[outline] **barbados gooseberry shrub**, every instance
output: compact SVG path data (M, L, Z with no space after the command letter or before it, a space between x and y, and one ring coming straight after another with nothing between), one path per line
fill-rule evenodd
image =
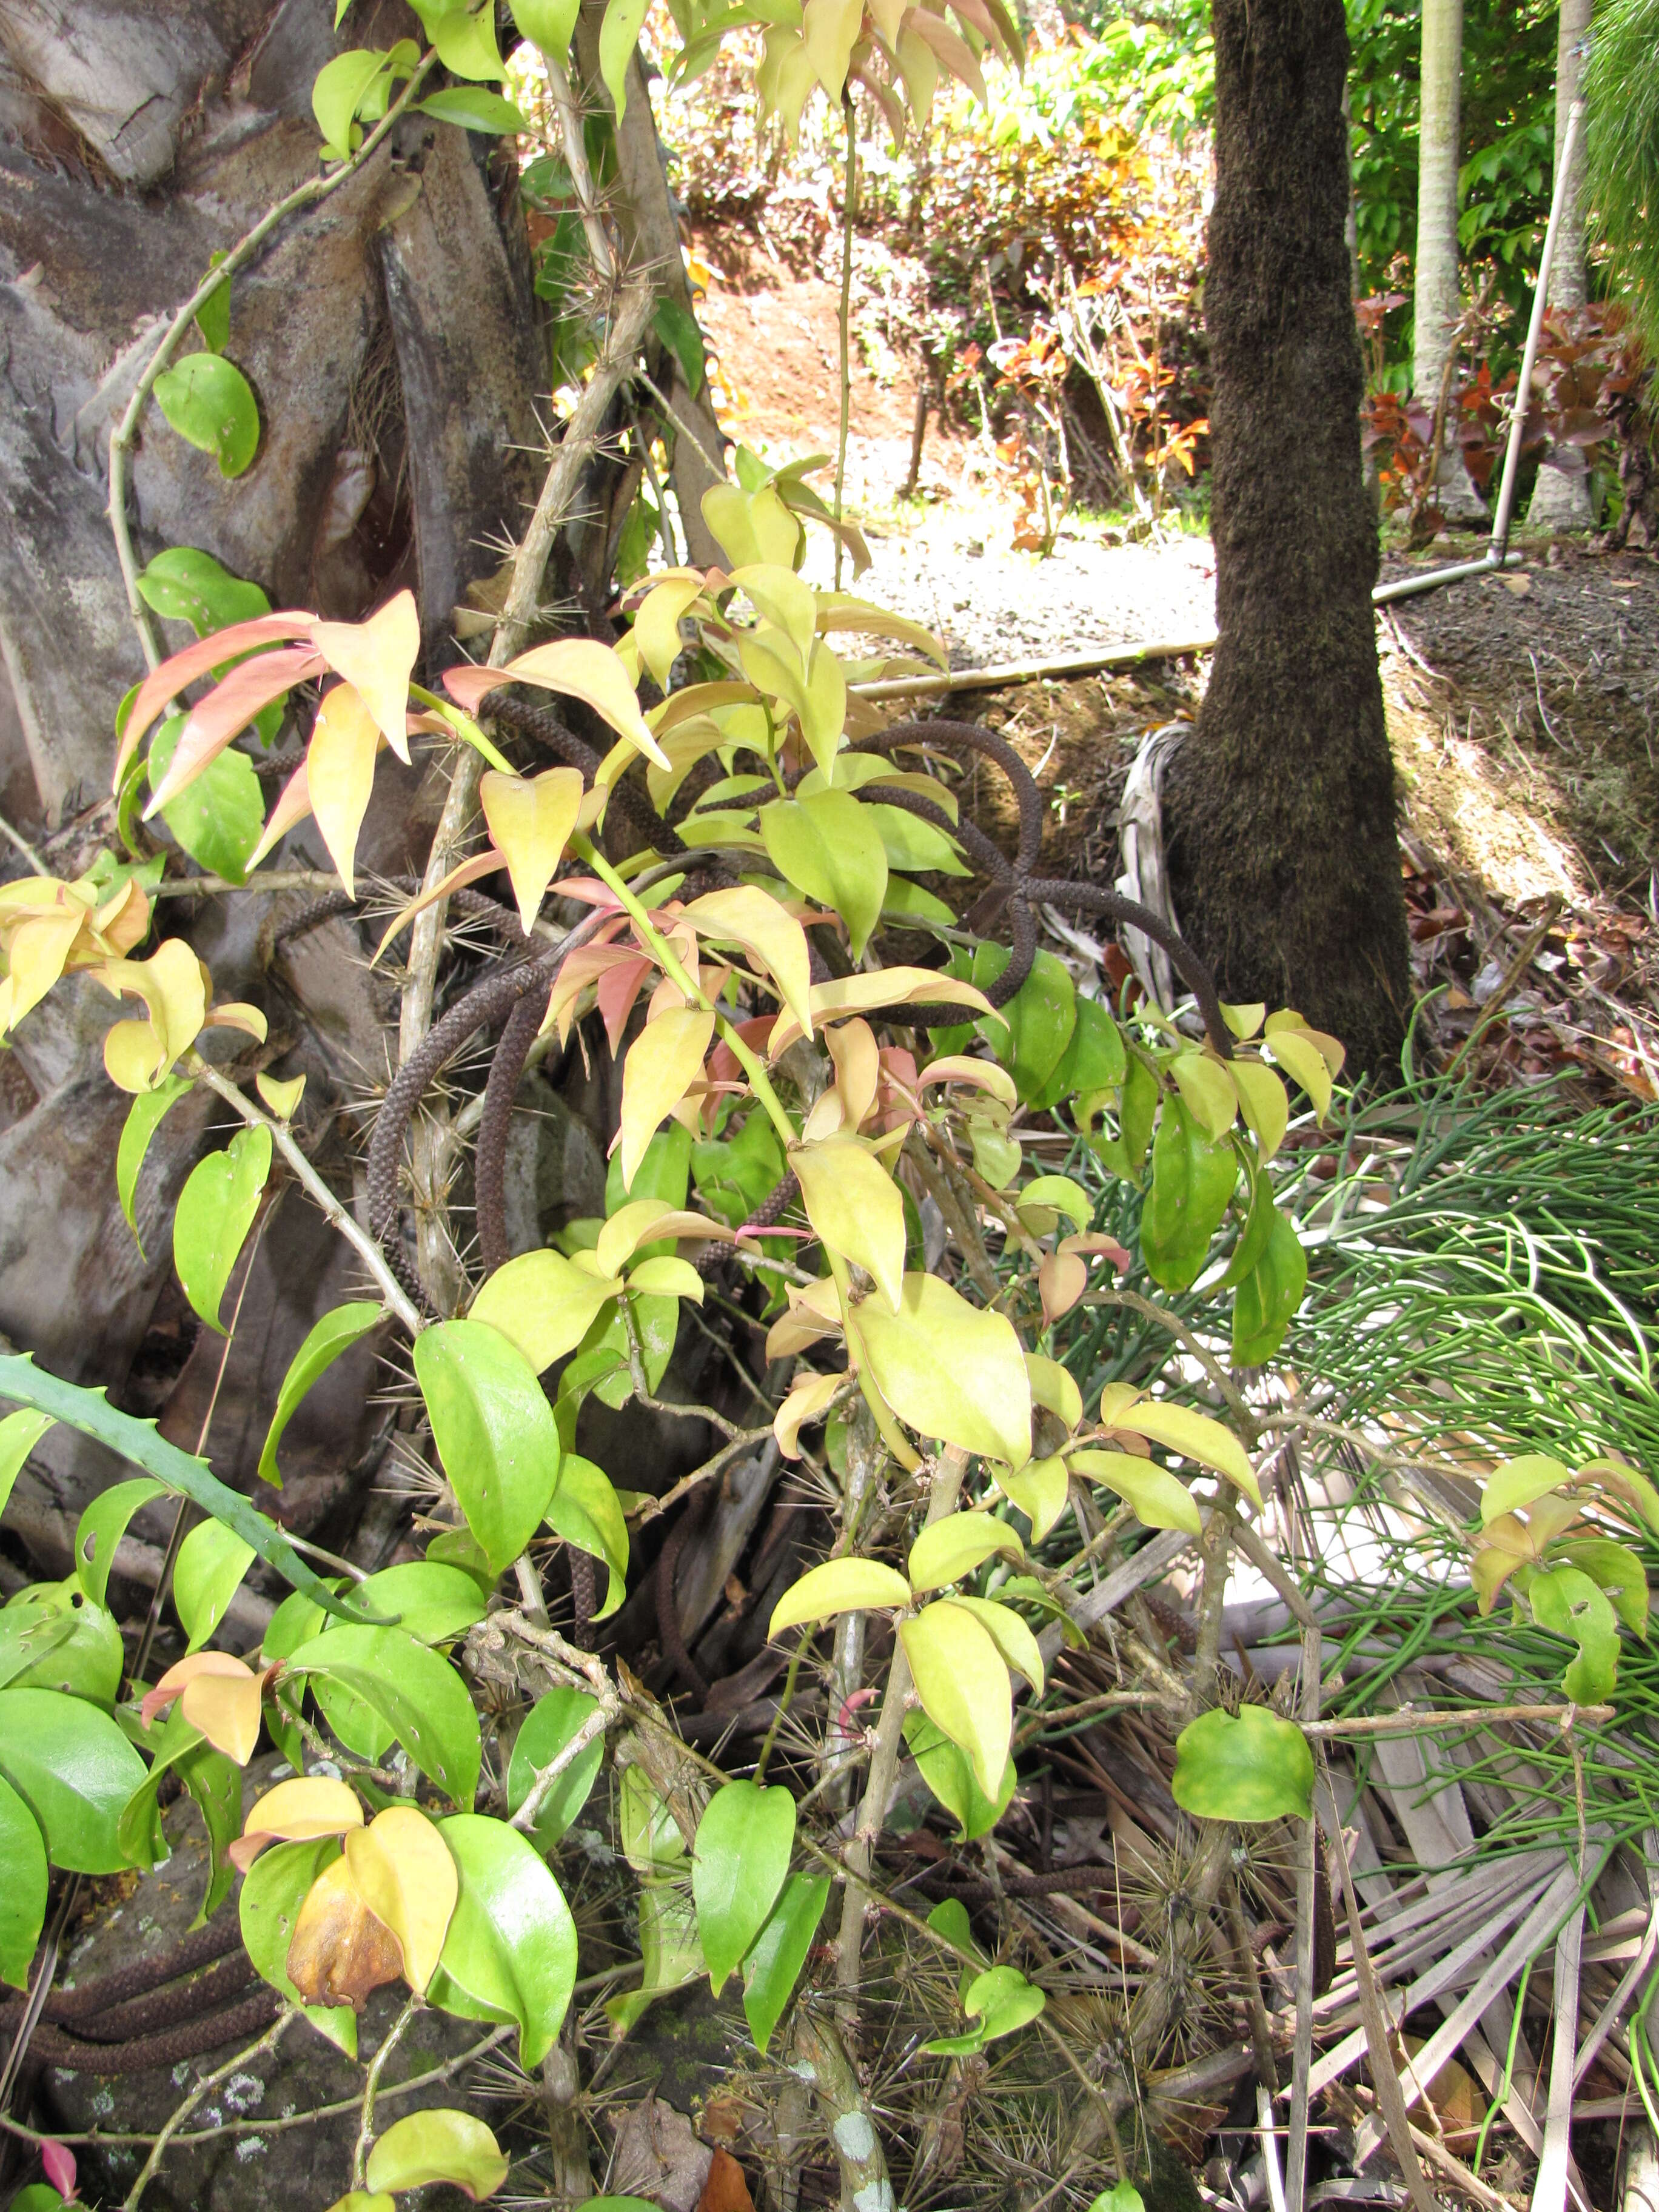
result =
M526 2070L553 2051L577 1982L577 1936L556 1862L603 1775L638 1897L639 1977L606 2006L619 2035L658 1997L700 1977L737 1988L756 2048L768 2049L817 1968L832 1887L842 1889L834 1984L854 2002L876 1847L905 1755L966 1838L988 1833L1013 1797L1016 1710L1042 1698L1062 1640L1088 1636L1097 1570L1146 1530L1180 1532L1224 1584L1231 1533L1262 1500L1244 1379L1279 1355L1308 1279L1303 1239L1274 1192L1292 1110L1325 1117L1342 1049L1289 1009L1224 1006L1177 942L1202 1029L1088 997L1035 936L1038 902L1121 914L1114 896L1040 877L1040 813L1010 864L965 816L963 766L1000 742L957 723L890 721L860 685L943 659L936 639L856 596L804 581L807 527L842 530L801 471L745 459L702 503L723 563L656 572L630 593L619 641L561 636L419 683L420 626L407 592L355 623L279 610L198 551L162 553L134 577L139 598L198 632L118 704L112 781L124 843L70 880L32 874L0 885L0 1031L13 1032L67 977L88 980L120 1007L102 1045L106 1077L132 1100L112 1176L130 1224L147 1146L179 1099L205 1085L240 1125L190 1174L170 1226L179 1287L207 1329L234 1330L226 1292L280 1177L297 1182L356 1249L366 1291L317 1322L270 1404L260 1475L280 1491L287 1425L335 1359L375 1331L413 1374L435 1497L421 1557L365 1577L320 1571L273 1522L149 1424L13 1355L0 1361L0 1502L54 1420L99 1439L132 1470L86 1509L66 1580L28 1586L0 1614L0 1978L27 1987L56 1881L155 1864L163 1789L188 1791L212 1846L203 1917L235 1893L244 1948L289 2021L356 2056L358 2012L374 1990L512 2030ZM693 1751L629 1669L584 1645L624 1603L638 1530L659 1508L575 1449L585 1401L655 1407L682 1322L720 1282L744 1289L766 1328L769 1415L678 1486L684 1496L761 1438L839 1485L834 1544L781 1595L768 1626L798 1674L833 1663L839 1697L870 1725L825 1741L816 1780ZM406 998L448 902L489 884L519 951L408 1045L371 1140L367 1226L320 1183L296 1134L304 1086L227 1058L267 1036L260 1008L226 999L156 896L169 866L253 884L287 832L310 817L349 902L380 756L422 748L478 811L472 850L434 856L380 945L409 937ZM471 1272L404 1219L402 1149L419 1090L478 1026L501 1020L507 1098L539 1035L609 1046L622 1074L606 1212L515 1256L488 1230ZM1483 1601L1507 1591L1577 1647L1566 1694L1603 1698L1613 1684L1619 1626L1644 1627L1645 1583L1614 1522L1659 1512L1634 1470L1529 1458L1493 1475L1473 1562ZM1262 1705L1211 1706L1182 1734L1175 1791L1194 1817L1224 1824L1309 1814L1314 1762L1295 1723ZM445 2179L487 2197L507 2172L494 2136L469 2112L420 2113L374 2133L371 2080L350 2185L374 2197ZM171 1577L182 1656L136 1676L106 1601L114 1554L133 1516L164 1496L193 1516ZM928 2048L950 2057L1043 2026L1043 1992L980 1950L959 1902L924 1923L959 1970L958 2009ZM434 58L393 49L319 82L327 160L349 165ZM1168 1339L1165 1370L1083 1391L1065 1357L1068 1316L1130 1299ZM835 77L862 36L939 52L945 32L809 4L773 58L779 80ZM485 17L418 9L449 72L476 85L496 71ZM975 942L940 891L980 868L1008 891L1011 943ZM225 1649L238 1587L255 1571L287 1587L257 1650ZM603 750L559 726L562 762L538 769L522 740L527 691L602 733ZM304 725L304 757L265 805L246 745ZM544 1574L561 1550L591 1598L571 1638L550 1626ZM501 127L483 94L428 99L440 120ZM822 1790L850 1817L826 1837L799 1807ZM265 1749L285 1765L244 1807L243 1771ZM1102 1186L1125 1194L1126 1244L1100 1225ZM494 1175L484 1115L476 1149L481 1220Z

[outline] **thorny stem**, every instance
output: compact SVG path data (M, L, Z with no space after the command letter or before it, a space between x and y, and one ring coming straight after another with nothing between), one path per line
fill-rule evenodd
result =
M505 666L529 637L555 536L575 499L582 471L602 434L605 415L644 334L654 302L648 278L640 277L619 296L599 363L553 453L535 509L516 554L505 602L487 662L495 668ZM442 1185L455 1139L446 1121L417 1121L410 1146L422 1279L441 1311L452 1308L459 1285L447 1280L453 1271L444 1251ZM447 901L439 899L422 910L413 925L399 1022L399 1060L407 1060L428 1034ZM473 825L483 762L470 746L458 758L423 874L422 890L428 893L453 867Z
M612 1716L602 1704L581 1725L544 1768L537 1769L533 1786L511 1820L510 1826L526 1832L532 1827L541 1808L556 1780L575 1763L590 1744L603 1735Z
M901 1755L902 1723L912 1688L911 1672L902 1644L896 1638L872 1751L868 1777L854 1832L843 1856L846 1885L837 1953L838 2018L856 2026L863 1935L870 1902L869 1878L876 1844L884 1826ZM955 1510L968 1464L968 1455L951 1446L937 1462L924 1524L929 1527Z
M155 383L207 300L252 259L262 244L288 216L325 198L362 169L384 143L413 100L438 58L433 51L423 57L386 115L351 157L327 173L311 179L271 208L214 268L173 315L140 376L110 442L108 516L133 623L149 668L158 667L162 657L149 611L137 588L137 569L126 512L126 463L142 414Z
M761 1786L781 1727L793 1701L804 1656L814 1639L814 1630L810 1626L804 1630L791 1656L782 1692L757 1759L752 1778L757 1787Z
M996 1302L1003 1289L990 1263L977 1221L959 1192L943 1154L937 1164L930 1156L927 1145L913 1130L905 1140L904 1151L938 1207L975 1283L989 1304Z
M611 242L605 231L586 152L583 118L563 60L555 52L544 47L538 49L545 68L550 89L558 112L562 142L591 258L599 275L613 282L617 272Z
M834 562L834 589L840 592L844 550L841 532L851 404L850 309L854 234L857 189L857 146L854 103L850 89L842 89L845 130L845 161L842 270L838 315L840 390L837 457L834 488L835 550Z
M364 2185L366 2164L374 2134L375 2104L380 2076L386 2063L423 2002L418 1992L411 1993L369 2063L362 2095L360 2126L353 2154L352 2189L362 2190Z
M383 1299L412 1338L420 1331L422 1319L392 1273L380 1247L320 1177L303 1152L289 1125L267 1115L235 1085L198 1054L186 1062L188 1072L211 1089L250 1126L268 1127L274 1145L296 1177L333 1226L353 1244L375 1282Z
M764 1064L729 1020L690 978L673 949L656 927L635 890L585 837L572 838L572 847L615 894L633 921L645 946L661 966L665 975L701 1011L715 1014L719 1033L743 1066L760 1102L786 1150L797 1141L798 1133L769 1079Z
M298 2008L288 2008L259 2038L211 2074L203 2077L172 2114L155 2139L149 2156L123 2203L122 2212L135 2212L166 2151L181 2124L217 2085L246 2067L264 2051L274 2048L294 2021L301 2016Z
M360 2110L360 2098L355 2096L332 2103L276 2116L222 2119L211 2127L173 2136L173 2147L184 2148L225 2136L281 2132ZM490 2052L518 2030L506 2025L495 2029L441 2065L379 2090L380 2101L396 2099L443 2083ZM95 2129L76 2133L38 2130L0 2112L0 2129L24 2141L37 2143L57 2142L73 2146L149 2146L155 2140L152 2135L106 2132ZM576 1993L610 1979L617 1970L613 1968L574 1984Z

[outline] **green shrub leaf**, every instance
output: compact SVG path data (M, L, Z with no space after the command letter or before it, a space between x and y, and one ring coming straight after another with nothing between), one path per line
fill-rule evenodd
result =
M738 1780L724 1785L712 1798L699 1823L694 1850L692 1885L699 1939L715 1996L743 1958L771 1912L787 1875L795 1829L795 1802L788 1790Z
M1312 1753L1299 1727L1261 1705L1245 1705L1236 1716L1215 1707L1188 1724L1178 1737L1171 1790L1181 1808L1197 1818L1249 1823L1310 1815L1314 1773Z

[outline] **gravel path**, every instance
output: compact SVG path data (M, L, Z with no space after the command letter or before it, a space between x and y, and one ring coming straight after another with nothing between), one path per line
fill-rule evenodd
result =
M946 641L952 667L967 668L1085 652L1098 645L1198 637L1214 627L1213 554L1207 538L1183 538L1163 545L1107 546L1088 539L1064 537L1047 560L967 535L954 518L935 512L912 533L866 529L874 563L853 588L875 603L927 624ZM821 533L810 532L806 574L814 584L830 585L834 565Z

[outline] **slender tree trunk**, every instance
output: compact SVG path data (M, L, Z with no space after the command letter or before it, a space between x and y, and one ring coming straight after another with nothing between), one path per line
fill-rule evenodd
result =
M1230 999L1291 1005L1347 1044L1352 1066L1383 1069L1400 1050L1410 992L1389 752L1370 595L1378 568L1376 520L1362 480L1358 416L1363 377L1345 236L1349 164L1341 106L1348 52L1342 0L1214 0L1217 87L1217 195L1210 227L1206 312L1213 371L1214 518L1220 644L1196 728L1170 763L1164 793L1174 896L1182 928L1218 971Z
M1413 390L1421 405L1432 410L1441 400L1462 309L1457 220L1463 0L1423 0L1421 55L1418 217L1414 283ZM1449 521L1483 520L1486 513L1454 438L1447 435L1437 478L1439 506Z
M1578 98L1591 27L1593 0L1559 0L1555 114L1556 188L1563 205L1550 278L1548 305L1569 312L1583 307L1587 300L1583 149L1582 131L1569 177L1560 177L1559 162L1572 105ZM1541 464L1528 512L1529 524L1557 530L1588 530L1595 526L1587 465L1581 447L1553 444Z

